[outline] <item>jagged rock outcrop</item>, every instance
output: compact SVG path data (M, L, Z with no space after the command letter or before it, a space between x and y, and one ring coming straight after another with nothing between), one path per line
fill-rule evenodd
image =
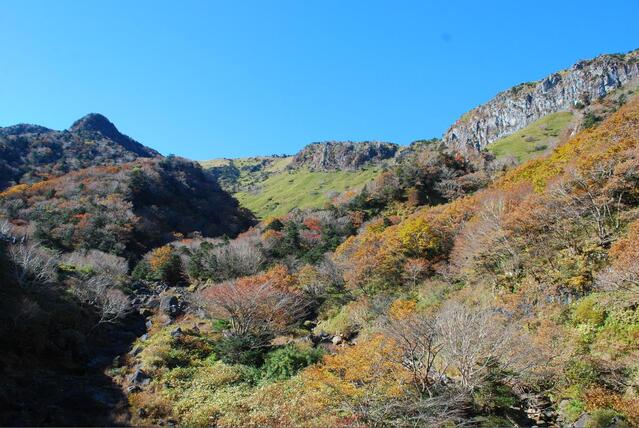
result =
M499 94L489 102L468 112L455 122L445 134L443 140L446 145L458 150L480 149L497 140L521 129L548 114L566 110L581 104L586 105L590 102L605 96L612 91L639 77L639 49L626 54L602 55L594 59L579 62L569 69L555 73L539 81L521 84Z
M312 143L303 148L294 158L289 167L294 168L307 167L313 171L355 170L371 163L393 158L399 149L398 145L392 143L380 142L324 142L322 143Z

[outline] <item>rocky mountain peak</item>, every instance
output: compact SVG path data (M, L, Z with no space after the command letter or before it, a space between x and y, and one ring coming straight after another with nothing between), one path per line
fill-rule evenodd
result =
M113 123L108 120L104 115L97 113L90 113L75 121L69 129L72 132L79 132L83 131L96 132L100 132L105 136L110 138L114 136L118 136L122 135L118 130Z
M80 133L85 132L98 133L107 138L119 144L128 150L133 152L140 156L147 157L159 156L158 152L145 146L120 132L112 122L107 119L104 115L97 113L90 113L81 118L73 123L69 130L71 132Z

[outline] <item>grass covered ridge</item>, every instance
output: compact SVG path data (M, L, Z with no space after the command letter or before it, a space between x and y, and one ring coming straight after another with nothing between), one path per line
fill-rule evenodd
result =
M379 174L379 168L368 168L358 171L311 172L307 169L303 169L273 174L260 184L258 189L250 191L243 191L235 194L241 205L251 210L260 218L271 216L284 215L294 208L318 208L330 201L332 194L360 188Z
M556 144L562 131L566 129L570 124L574 115L570 112L558 112L546 116L534 122L525 128L499 140L487 146L487 150L494 154L497 158L512 156L521 162L543 153Z

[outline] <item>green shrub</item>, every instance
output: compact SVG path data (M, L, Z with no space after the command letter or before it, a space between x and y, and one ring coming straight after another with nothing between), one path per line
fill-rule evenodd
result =
M505 371L500 369L496 361L488 362L488 375L485 382L474 392L473 397L475 405L485 413L494 413L498 410L506 410L516 405L519 400L510 388L506 385L504 381L510 374Z
M295 375L300 370L309 365L316 363L322 358L323 353L320 349L308 348L304 349L294 345L289 345L271 352L266 356L263 368L264 375L267 379L276 380L282 380L287 379Z
M606 312L596 301L597 297L596 295L591 295L577 302L572 317L575 324L590 324L594 326L601 326L605 320Z
M132 272L132 277L137 280L153 281L154 279L153 272L147 260L141 260L135 267Z
M264 346L264 340L250 336L230 336L221 338L215 345L214 350L219 359L225 363L230 364L240 364L252 366L257 366L261 364L266 350Z
M475 419L479 427L484 428L504 427L508 427L513 426L512 422L508 419L504 417L493 415L489 416L485 416L479 417Z
M161 281L173 286L185 285L185 277L183 272L181 260L178 253L169 245L164 246L157 248L152 251L142 260L137 264L132 273L134 279L150 281Z
M598 125L602 120L602 118L590 112L585 114L583 119L582 124L585 129L592 128Z
M596 382L599 375L597 368L589 360L573 360L568 363L564 373L567 381L570 385L574 385L580 387L584 387Z
M591 412L591 418L586 424L586 428L607 428L612 426L616 422L615 426L619 428L624 428L629 426L626 422L622 420L620 415L612 409L599 409Z
M564 420L569 422L573 422L577 420L581 415L584 411L584 404L581 400L573 399L569 400L567 404L561 408L561 414Z
M338 311L332 311L328 318L318 323L314 330L316 333L325 332L334 335L350 336L359 331L363 319L367 318L368 314L362 311L362 306L352 303L341 307Z
M170 333L176 326L169 326L151 336L146 342L142 342L144 349L140 355L145 366L156 369L163 368L173 369L179 367L186 367L198 364L205 359L210 359L215 360L215 356L213 353L213 344L212 340L204 336L187 332L182 337L172 337Z

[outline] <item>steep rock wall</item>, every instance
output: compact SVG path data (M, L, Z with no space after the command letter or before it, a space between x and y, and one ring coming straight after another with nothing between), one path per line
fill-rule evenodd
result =
M455 122L444 135L443 140L446 145L457 150L480 149L497 140L521 129L548 114L570 109L580 103L585 105L592 101L605 96L612 91L639 77L639 49L627 54L603 55L591 60L581 61L570 68L548 76L540 81L521 84L499 94L488 102L468 112Z

